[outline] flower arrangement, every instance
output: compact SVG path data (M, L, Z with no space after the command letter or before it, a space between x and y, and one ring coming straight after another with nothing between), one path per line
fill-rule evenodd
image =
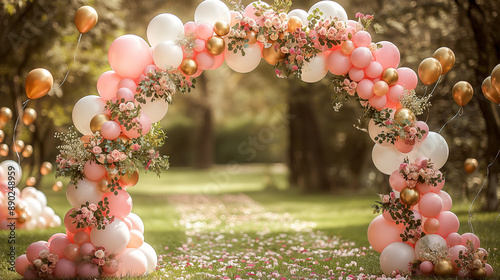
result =
M57 170L56 175L58 177L70 177L71 181L75 182L83 178L84 165L91 155L91 153L87 150L83 144L83 142L74 127L70 127L66 133L58 132L55 133L55 137L62 141L64 143L58 146L60 153L56 157Z
M111 114L111 119L115 119L128 130L133 130L131 129L137 130L140 134L142 131L142 126L139 121L140 113L140 105L135 105L135 103L131 101L126 101L122 98L121 100L113 101L110 100L106 102L106 108Z
M115 259L115 254L110 254L104 247L100 246L99 246L94 249L94 250L93 249L89 255L85 255L83 256L83 260L84 262L94 264L98 266L100 273L104 272L103 271L103 266L112 267L117 265L117 263Z
M90 227L100 229L105 229L105 226L111 223L114 219L114 217L109 217L109 204L108 199L106 196L103 200L98 202L98 206L92 203L86 202L86 204L82 204L80 208L73 210L73 212L69 215L76 220L73 222L76 223L78 228L83 228Z
M401 175L406 181L407 187L411 188L415 188L418 183L426 183L432 186L436 186L437 184L442 182L444 178L441 172L437 169L433 167L433 163L428 159L424 159L420 161L413 163L409 163L408 158L405 158L403 163L399 166L399 171Z
M383 142L394 144L397 140L403 141L407 145L414 145L422 139L427 132L428 131L423 130L418 126L416 121L411 121L406 119L401 121L396 121L391 115L388 109L384 109L379 112L375 112L373 119L376 125L385 127L386 131L376 136L375 139L379 144L385 143Z
M376 204L372 205L374 214L382 212L382 213L387 212L395 222L397 225L402 223L405 227L403 233L401 236L403 242L409 242L415 244L417 240L426 235L424 234L422 227L422 222L420 218L416 218L413 211L412 212L411 207L401 202L400 198L396 196L395 192L392 192L388 195L379 194L380 201L376 201Z
M149 71L144 79L138 84L137 91L135 98L139 103L146 104L146 97L152 101L161 99L171 104L172 102L172 97L177 91L182 92L190 92L191 88L195 88L196 80L191 81L179 72L172 69L165 70L161 70Z
M488 258L488 254L486 250L479 248L475 248L473 242L468 239L466 243L466 248L467 248L465 252L461 251L459 253L459 259L455 261L458 267L463 273L463 275L469 276L472 271L479 269L484 268Z
M56 264L59 260L58 255L50 252L46 250L41 250L38 256L34 259L32 264L27 268L35 272L39 279L52 279Z

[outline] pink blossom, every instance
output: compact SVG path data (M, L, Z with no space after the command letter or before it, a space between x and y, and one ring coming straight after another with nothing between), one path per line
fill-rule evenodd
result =
M382 201L382 203L389 203L390 199L388 195L384 195Z
M338 21L337 23L336 21L335 27L338 29L345 29L345 26L343 22L342 21Z
M281 52L285 54L289 52L288 48L284 46L282 47L281 48Z
M110 163L114 162L114 160L111 154L108 154L106 157L106 158L109 164Z
M272 21L270 19L266 19L268 20L265 20L264 25L265 27L270 28L272 27Z
M40 271L43 272L47 272L48 270L48 265L46 264L44 264L40 266Z
M371 20L374 19L373 15L367 14L365 17L365 19Z
M129 101L130 102L127 102L126 106L128 110L133 110L135 108L135 104L134 103Z
M248 25L251 27L255 27L256 25L256 23L254 19L250 18L248 21Z
M37 266L35 267L40 267L43 263L41 259L38 258L33 261L33 265Z
M298 60L296 61L303 61L304 59L305 58L301 55L297 55L296 59Z
M59 258L58 259L58 255L54 254L50 254L47 258L49 262L53 263L57 262Z
M101 154L97 160L99 162L102 164L106 163L105 162L106 157L102 154Z
M318 33L320 34L318 35L325 36L326 36L327 32L327 29L325 27L321 27L323 28L319 29Z
M293 65L292 68L293 71L297 71L298 70L298 66L297 65Z
M122 112L126 111L127 110L127 106L123 103L122 102L119 106L119 110Z
M88 208L90 208L88 209L94 212L97 211L97 206L95 204L91 203Z
M97 146L94 146L92 150L92 151L94 154L98 154L102 153L102 151L101 147Z
M359 12L358 11L355 15L356 18L363 18L364 16L365 15Z
M106 255L105 254L103 250L96 250L96 252L94 254L95 257L98 258L102 258Z

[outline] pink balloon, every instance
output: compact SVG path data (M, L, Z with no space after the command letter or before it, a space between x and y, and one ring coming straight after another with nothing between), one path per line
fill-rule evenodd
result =
M459 256L460 252L464 253L467 252L467 248L465 246L461 245L457 245L452 247L448 250L451 261L454 267L454 268L458 270L457 263L455 262L456 260L460 261Z
M67 245L71 243L71 241L66 237L61 236L54 238L50 243L50 252L54 253L54 254L58 255L59 258L63 258L64 256L64 250Z
M387 94L388 99L392 102L397 103L399 103L400 97L404 92L404 88L400 85L394 85L389 88L389 92Z
M143 233L144 233L144 224L142 220L138 215L134 213L130 213L127 217L132 223L132 229L134 229L138 230Z
M131 79L126 78L121 80L120 81L118 84L118 89L122 88L126 88L130 89L133 94L135 92L137 88L137 84ZM155 68L157 67L154 65L149 65L151 66L147 66L145 70L152 66Z
M98 78L97 85L97 89L100 96L105 100L110 100L114 98L118 89L118 85L121 81L121 77L113 71L108 71L104 73Z
M396 221L396 220L392 218L392 217L388 211L383 211L382 215L387 222L391 223L395 223Z
M452 232L447 236L446 240L448 247L451 247L462 244L461 243L461 238L460 234L456 232Z
M441 198L436 194L431 192L425 194L420 198L419 205L420 214L428 218L433 218L437 216L442 210L443 204Z
M103 271L109 275L113 275L118 271L119 265L117 261L113 259L112 258L109 265L106 265L102 267Z
M84 173L87 178L88 179L92 181L98 181L104 177L105 175L106 177L107 172L106 168L102 165L101 165L89 160L85 163L84 168Z
M383 108L385 107L387 103L387 98L385 95L381 96L379 96L373 95L369 100L369 105L378 110L384 109Z
M350 57L343 54L341 50L335 50L337 51L332 51L327 57L326 61L326 65L329 71L335 75L343 75L347 74L352 67L351 60L350 62Z
M54 275L56 279L71 279L76 277L77 275L77 267L75 263L65 258L63 258L58 261L54 270Z
M425 274L429 274L433 272L433 263L429 261L423 261L420 265L419 267L420 271L424 273Z
M95 264L89 263L85 263L81 262L83 263L79 263L77 267L77 274L79 278L98 278L100 275L99 269L97 265Z
M75 233L68 231L68 229L66 229L66 235L68 239L72 242L74 242L74 239Z
M398 75L398 80L397 84L400 85L409 90L415 89L418 83L418 78L416 72L411 69L406 67L402 67L397 69Z
M108 140L114 140L118 138L120 136L121 132L120 126L117 122L113 121L108 121L103 124L101 130L102 137Z
M16 272L22 276L24 275L27 269L30 264L29 260L27 258L26 254L23 254L18 257L15 262L15 268Z
M407 186L406 180L402 177L399 171L400 170L396 170L390 175L389 180L389 182L391 186L394 190L399 192L404 188Z
M32 263L35 258L39 257L39 253L44 250L45 250L48 252L50 251L48 246L46 245L44 241L40 241L32 243L28 246L26 252L26 256L29 262Z
M196 39L195 41L195 45L196 45L193 49L195 52L200 53L204 51L206 46L206 41L202 39Z
M440 227L437 233L435 233L445 238L452 232L457 232L460 226L460 223L457 216L452 212L448 211L442 211L436 218L439 222L440 223Z
M76 218L72 218L70 215L75 209L76 208L71 208L65 215L64 219L63 220L67 231L74 233L85 230L85 228L77 228L77 223L74 223L75 219Z
M24 277L24 279L28 280L32 280L39 279L38 275L31 269L27 269L25 272Z
M437 174L441 174L441 182L437 182L436 186L432 186L431 188L431 192L438 193L439 193L444 186L445 184L445 179L442 173L441 173L438 169Z
M110 213L108 214L117 218L122 219L128 215L129 215L132 209L132 204L133 206L132 200L129 194L124 190L118 190L116 196L112 191L104 195L103 199L108 198Z
M407 144L401 139L397 139L394 144L395 147L402 153L408 153L412 151L414 147L414 145Z
M365 77L365 73L363 69L359 69L359 68L352 67L349 71L349 76L352 81L354 81L358 82L364 79ZM350 64L350 59L349 62Z
M123 220L124 222L127 226L130 231L132 228L132 223L130 219L126 217L124 217Z
M358 68L363 68L368 67L373 60L373 56L371 50L366 47L358 47L352 52L351 57L351 61L352 65Z
M473 233L465 233L461 235L461 245L466 246L468 241L471 241L476 249L480 247L480 241L478 237Z
M257 20L257 16L255 15L256 9L252 2L251 4L247 5L244 10L244 16L251 18L255 20Z
M421 182L417 183L416 188L419 192L422 196L423 195L430 192L431 188L431 186L429 184L425 183L419 183Z
M486 263L485 266L485 268L487 276L488 277L492 276L494 271L493 270L492 266L490 264Z
M154 64L150 65L149 65L144 68L143 75L145 75L149 74L150 73L156 73L159 68ZM134 93L136 90L131 88L131 89ZM139 79L142 81L145 77L146 76L144 76L144 78ZM134 80L133 82L136 84L137 84ZM141 78L142 76L142 75L140 76Z
M122 87L118 89L116 93L116 98L120 103L124 103L128 101L135 101L135 99L134 95L135 89L133 92L130 88L124 87ZM132 81L134 85L135 85L135 82Z
M62 233L57 233L53 235L48 239L48 241L49 245L51 241L55 238L59 236L63 236L66 237L66 234Z
M216 56L214 56L214 64L210 69L210 70L214 70L218 68L223 64L225 57L224 58L224 53L221 54Z
M372 81L367 79L362 79L358 84L357 88L357 92L360 98L365 99L370 99L373 95L373 83Z
M80 255L83 256L92 254L92 252L95 248L93 244L89 243L85 243L80 246Z
M142 128L142 132L140 135L139 132L134 128L128 130L122 125L120 125L120 127L123 132L124 135L132 139L139 137L141 134L144 135L148 133L150 131L151 127L151 121L149 117L146 113L141 113L138 120Z
M354 35L352 40L354 43L356 47L369 47L372 41L371 34L366 31L359 31Z
M403 232L403 226L390 223L385 220L382 215L380 215L373 219L368 228L367 234L368 236L368 241L375 251L381 253L386 246L394 242L401 242L401 238L400 236Z
M215 61L214 56L209 53L207 52L209 51L205 51L201 53L200 53L196 56L195 60L198 65L198 69L205 70L207 70L213 67L215 63Z
M184 24L184 31L185 35L193 34L195 33L197 28L197 24L196 23L192 21L189 21Z
M369 78L375 78L380 77L383 71L382 65L379 62L373 61L369 64L369 66L364 69L365 73L365 75Z
M187 77L191 77L193 78L197 77L201 75L203 71L202 69L198 68L197 72L194 74Z
M437 194L439 195L443 202L443 210L441 211L450 211L452 206L452 199L450 195L446 192L441 190Z
M124 35L114 40L111 45L108 52L108 57L109 63L113 70L121 77L134 79L140 76L146 66L153 64L152 54L149 46L145 40L138 36L127 34L129 35Z
M144 274L147 270L147 259L143 252L137 249L127 248L122 253L117 256L119 264L117 274L119 277L132 276L139 276Z
M389 68L395 68L399 65L400 59L400 54L398 48L392 43L387 41L383 41L376 44L381 44L382 46L381 48L373 52L373 55L376 61L380 63L383 67L384 69Z
M214 33L213 28L210 24L206 23L201 23L197 26L196 33L197 37L204 40L208 40L213 34Z
M429 133L429 128L427 124L423 121L417 121L416 125L422 130L425 131L425 132L421 140L420 141L424 140L427 136Z

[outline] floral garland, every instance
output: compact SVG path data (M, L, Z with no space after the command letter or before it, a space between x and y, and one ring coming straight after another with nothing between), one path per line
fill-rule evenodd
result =
M185 93L190 91L195 88L196 80L194 79L190 80L179 72L172 69L165 70L159 70L149 71L144 79L138 84L137 91L135 98L139 103L145 104L147 97L150 101L163 100L171 104L172 102L172 97L177 91Z
M58 255L50 252L46 250L41 250L38 255L33 261L33 264L28 266L28 269L33 271L38 277L38 279L52 279L53 275L56 265L59 260Z
M69 216L75 219L73 223L77 223L77 228L85 228L90 227L99 229L105 229L105 226L114 221L114 217L109 217L109 204L108 199L106 196L103 201L99 201L97 205L87 202L77 209L73 210L73 212Z
M410 165L408 158L405 158L403 163L399 166L399 172L406 181L408 188L415 188L418 183L425 183L431 186L436 186L437 184L442 182L444 178L441 172L437 169L433 167L433 163L428 159L424 159L419 162L411 163Z
M427 131L423 130L417 125L416 121L403 120L402 122L398 122L393 119L390 115L390 109L384 109L374 114L373 118L372 118L376 125L385 127L387 130L383 133L378 134L374 139L380 144L386 143L395 144L396 140L401 140L407 145L414 145L418 142L423 139Z

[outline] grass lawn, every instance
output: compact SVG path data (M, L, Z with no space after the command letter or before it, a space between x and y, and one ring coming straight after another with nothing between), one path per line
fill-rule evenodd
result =
M306 195L287 190L276 190L286 188L286 173L282 167L258 166L240 168L233 166L223 166L210 171L194 171L187 169L173 169L164 173L160 179L150 174L141 174L140 183L129 190L134 200L133 211L143 219L145 226L145 240L155 248L160 258L158 270L142 279L223 279L224 275L231 279L240 278L251 279L326 279L361 275L382 275L379 265L378 254L370 249L366 236L367 226L374 217L370 207L377 195L343 194L322 194ZM495 279L499 279L500 258L498 254L500 221L495 221L497 213L480 213L476 212L473 221L475 233L480 237L483 247L489 251L491 264L495 270ZM16 255L23 254L30 243L40 240L47 240L53 233L65 231L64 227L33 231L16 231ZM8 232L2 231L0 235L0 279L19 279L18 275L7 270ZM55 193L47 187L46 192L50 206L62 217L70 208L64 192ZM468 203L458 203L451 208L459 217L461 222L460 233L467 232ZM275 190L263 190L270 181L276 186Z

